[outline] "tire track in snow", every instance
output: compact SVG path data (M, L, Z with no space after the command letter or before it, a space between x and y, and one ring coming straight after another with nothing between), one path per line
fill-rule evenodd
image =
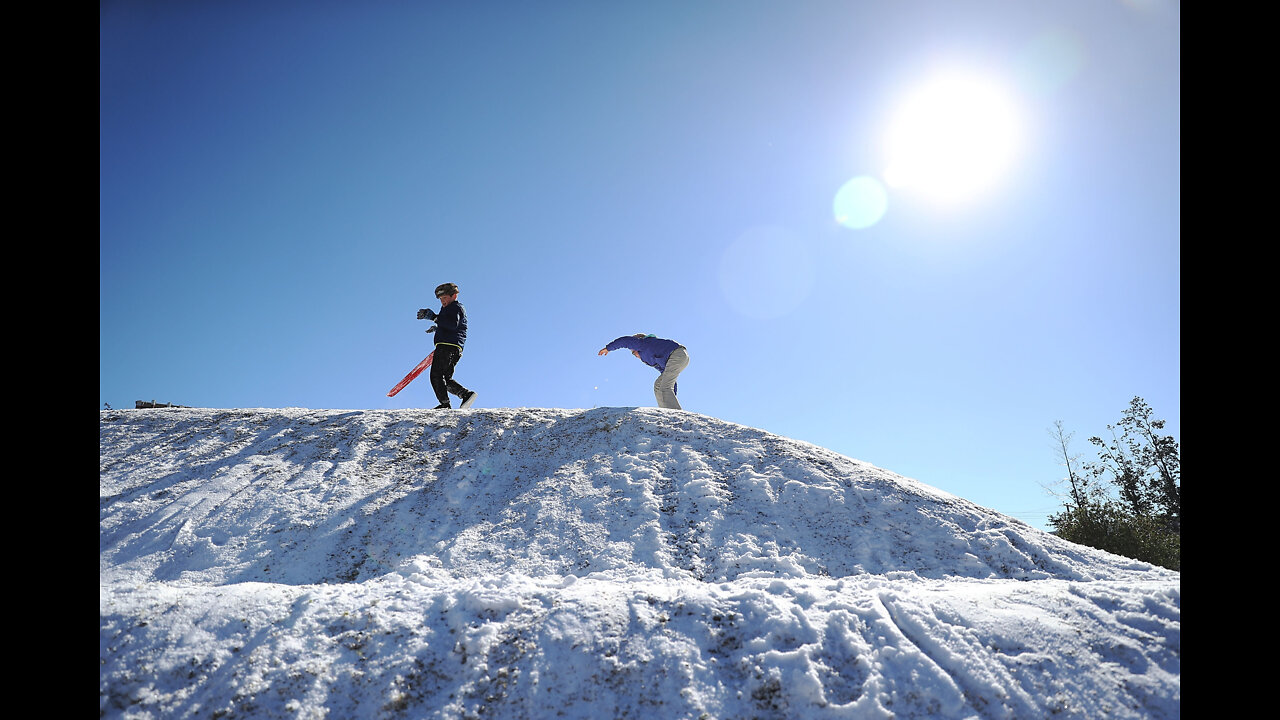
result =
M974 642L964 628L956 628L940 618L927 605L908 609L906 601L900 602L891 592L880 592L877 597L885 618L909 646L914 648L939 685L954 691L957 695L954 701L960 704L942 708L949 714L958 712L965 704L984 718L1005 719L1035 717L1039 711L1038 704L1030 697L1016 680L995 663L974 667L973 658L987 654L987 650ZM970 646L971 652L960 656L951 649L957 646ZM949 629L946 640L936 636ZM950 693L938 693L935 688L934 698Z

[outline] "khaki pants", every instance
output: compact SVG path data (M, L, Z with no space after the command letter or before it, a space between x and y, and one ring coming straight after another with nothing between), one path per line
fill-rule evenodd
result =
M654 391L657 402L659 408L676 409L682 409L675 392L678 375L688 366L689 358L685 348L680 347L673 350L666 363L666 368L654 383Z

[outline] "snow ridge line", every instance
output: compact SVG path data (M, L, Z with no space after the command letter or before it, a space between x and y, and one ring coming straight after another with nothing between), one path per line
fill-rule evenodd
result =
M1153 569L1059 540L1013 520L887 471L783 437L690 413L631 408L603 408L591 410L341 411L266 410L234 413L185 409L104 412L101 424L101 551L115 568L146 567L158 536L177 537L162 549L204 559L208 566L179 572L196 582L256 581L298 584L371 579L418 555L428 554L459 575L517 571L533 576L657 570L714 582L754 576L831 577L906 572L925 577L1087 580L1147 575ZM238 491L213 499L210 490L232 482Z

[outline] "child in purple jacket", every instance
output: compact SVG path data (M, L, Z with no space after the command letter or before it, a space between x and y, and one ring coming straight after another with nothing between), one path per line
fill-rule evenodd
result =
M636 357L646 364L659 370L660 374L654 385L655 397L660 408L675 409L682 409L676 396L677 390L676 382L679 375L688 365L689 358L685 347L674 341L657 337L651 334L640 333L633 335L619 337L597 352L599 356L607 355L611 350L628 349Z

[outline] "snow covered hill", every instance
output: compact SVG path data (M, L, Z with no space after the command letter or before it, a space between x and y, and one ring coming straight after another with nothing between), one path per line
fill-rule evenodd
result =
M348 411L183 409L103 411L100 417L100 702L103 718L922 718L1179 717L1180 688L1180 574L1069 543L939 490L815 446L693 413L628 407L589 410Z

